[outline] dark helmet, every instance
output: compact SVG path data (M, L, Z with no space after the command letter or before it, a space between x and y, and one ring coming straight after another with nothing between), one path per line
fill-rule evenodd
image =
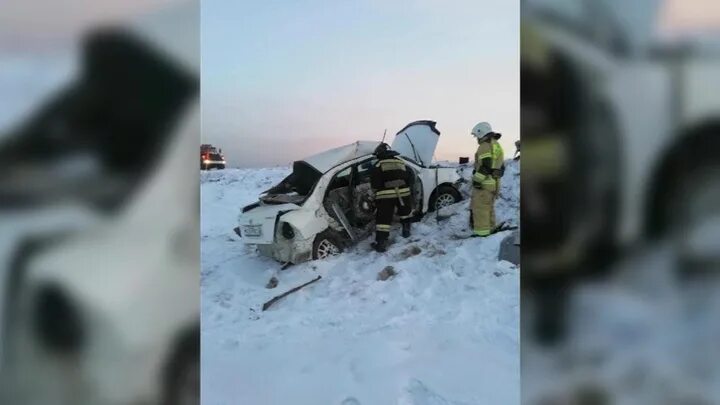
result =
M389 145L383 142L379 144L376 148L373 153L376 156L378 156L386 154L390 151L390 149Z

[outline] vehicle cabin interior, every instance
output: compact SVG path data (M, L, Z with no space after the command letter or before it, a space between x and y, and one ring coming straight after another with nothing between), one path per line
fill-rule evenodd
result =
M304 161L296 161L293 165L293 172L276 185L263 192L265 195L260 198L263 202L271 204L280 204L287 203L302 204L312 192L316 184L322 176L320 172Z
M374 218L374 206L372 203L372 190L370 184L370 170L377 161L376 157L372 157L354 164L349 165L335 174L329 185L323 202L326 210L332 217L340 222L343 222L337 216L332 206L333 204L337 205L348 220L352 227L363 228L367 226Z
M375 214L374 197L370 182L370 173L378 158L370 157L365 160L348 166L335 174L328 187L324 201L324 206L329 215L342 224L342 222L333 209L333 203L337 205L355 231L367 231L368 226L373 224ZM421 195L421 187L417 187L416 196ZM419 184L420 180L416 179L415 184Z

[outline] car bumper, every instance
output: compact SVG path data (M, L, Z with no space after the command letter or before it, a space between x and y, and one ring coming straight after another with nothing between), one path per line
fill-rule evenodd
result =
M260 244L256 245L259 253L265 256L283 263L291 263L296 264L311 260L312 260L312 240L285 240L281 238L281 239L271 244Z
M259 252L264 256L272 258L280 262L285 263L291 262L295 264L310 260L312 259L312 247L313 239L302 239L298 232L293 239L288 239L283 236L279 227L275 227L275 223L268 220L261 215L254 216L254 222L259 225L249 225L247 219L242 221L240 226L234 228L235 233L241 237L241 241L247 245L256 246ZM249 236L247 232L247 226L259 226L262 231L259 236Z

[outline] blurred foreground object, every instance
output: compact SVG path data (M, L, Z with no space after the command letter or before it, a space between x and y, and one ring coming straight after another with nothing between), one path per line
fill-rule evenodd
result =
M522 253L523 363L523 396L528 403L613 403L716 403L720 396L709 391L719 380L717 362L694 363L690 356L644 328L657 327L676 340L714 350L707 343L720 337L710 315L719 309L715 302L687 312L693 284L702 277L706 288L715 289L720 272L720 225L720 68L720 43L706 35L658 37L654 34L659 13L677 2L646 0L631 2L604 0L566 3L539 0L522 3L521 118L524 159L521 211L523 227ZM538 394L556 389L565 394L550 395L556 402ZM694 11L701 14L709 10L697 3ZM663 349L679 356L675 359L664 357ZM577 398L592 391L589 402ZM689 374L690 378L674 378L674 374ZM687 325L690 316L700 323ZM684 7L693 8L692 2L684 2Z
M0 141L0 155L8 168L0 176L0 216L19 225L1 236L10 256L2 270L2 353L0 375L0 404L199 404L199 207L196 156L200 130L198 98L199 43L197 2L189 2L145 16L129 27L108 25L91 29L83 42L80 70L76 78ZM40 215L53 217L57 228L30 226L22 220ZM68 212L74 212L81 218L68 225Z

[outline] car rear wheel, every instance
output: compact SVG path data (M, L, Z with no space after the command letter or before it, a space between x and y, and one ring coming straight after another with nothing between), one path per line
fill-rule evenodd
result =
M458 202L461 200L461 196L459 192L454 188L450 186L440 186L433 194L430 199L429 210L433 211L449 206Z
M313 259L323 259L341 254L343 250L338 237L329 230L326 230L316 236L313 245Z

